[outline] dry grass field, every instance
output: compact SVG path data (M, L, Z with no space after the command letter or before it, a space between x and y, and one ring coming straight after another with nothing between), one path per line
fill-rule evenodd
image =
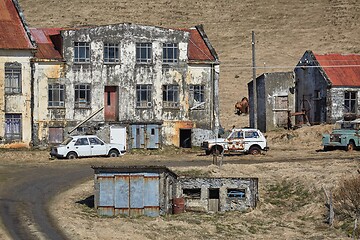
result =
M198 24L203 24L206 32L221 59L220 98L221 122L223 127L228 129L235 125L240 127L248 124L248 116L240 116L234 115L234 103L247 95L247 83L252 79L252 69L251 32L255 30L256 38L256 51L257 75L268 72L292 71L294 67L307 49L319 53L360 53L360 2L356 0L310 0L296 1L279 0L257 1L245 0L241 1L235 0L218 1L212 0L181 0L177 1L161 0L71 0L19 0L28 24L32 27L68 27L84 25L102 25L125 22L166 27L191 27Z

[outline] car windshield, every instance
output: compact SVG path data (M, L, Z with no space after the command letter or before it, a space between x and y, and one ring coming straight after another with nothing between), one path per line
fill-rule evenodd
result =
M70 137L68 138L64 141L63 140L62 145L66 145L72 141L74 139Z
M336 122L334 128L335 129L337 130L342 129L357 129L357 124L352 122L347 122L344 121L340 122Z

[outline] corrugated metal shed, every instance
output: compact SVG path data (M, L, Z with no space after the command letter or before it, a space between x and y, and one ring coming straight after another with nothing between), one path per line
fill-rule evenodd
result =
M52 59L61 60L62 58L61 54L60 53L55 47L54 41L62 37L60 35L61 28L31 28L30 31L36 42L38 47L36 52L35 57L39 59ZM61 40L56 42L58 44L57 48L61 48Z
M337 54L327 54L323 55L315 54L314 55L319 64L322 68L331 82L333 86L341 86L356 87L360 87L360 55L354 54L345 55Z
M25 29L25 24L22 20L19 14L15 5L12 0L0 0L0 49L35 49Z

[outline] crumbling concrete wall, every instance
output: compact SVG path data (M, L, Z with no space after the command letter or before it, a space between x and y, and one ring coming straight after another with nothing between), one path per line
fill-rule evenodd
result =
M219 211L223 212L226 211L245 211L256 207L258 196L258 178L195 178L179 177L178 182L176 196L185 198L185 210L192 211L200 211L209 212L209 189L219 189ZM244 197L241 198L237 197L229 197L229 189L236 189L244 191ZM196 195L196 197L188 196L183 193L190 189L200 189L200 195Z
M30 50L0 50L0 72L4 74L0 74L0 90L3 94L0 94L0 142L2 147L10 142L5 139L5 114L21 114L21 141L14 143L20 146L26 146L28 147L31 141L31 131L32 127L31 122L31 65L30 60L33 55ZM17 64L21 66L21 93L9 94L5 94L5 64L13 64L11 63Z

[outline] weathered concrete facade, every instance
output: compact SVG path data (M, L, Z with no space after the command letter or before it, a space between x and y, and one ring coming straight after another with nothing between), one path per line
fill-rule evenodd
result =
M35 102L39 101L36 112L37 129L35 138L39 144L45 143L45 139L49 137L49 132L45 127L63 128L63 137L75 130L85 131L94 130L100 133L104 126L108 125L119 124L128 126L129 136L132 129L142 129L150 125L157 125L160 130L161 145L191 146L188 142L197 137L206 134L209 129L215 132L219 125L218 93L219 63L215 52L209 43L204 41L203 30L201 26L187 31L131 24L116 24L112 25L61 31L62 41L62 54L65 64L58 62L48 62L38 63L35 74L36 90L41 91L48 86L54 83L62 86L64 93L64 100L62 106L44 106L50 101L46 99L45 92L40 93ZM189 44L199 44L191 40L194 31L203 43L200 47L205 48L211 56L206 59L199 57L192 57ZM116 61L107 62L104 51L110 46L117 52ZM174 50L171 62L164 62L165 44L170 44ZM137 59L146 50L149 58L144 61ZM204 133L197 131L192 132L193 128L204 129ZM145 50L141 49L141 45L146 45ZM80 55L86 59L78 60ZM147 102L139 101L144 97Z
M360 55L356 54L347 55L333 54L318 55L310 51L306 51L295 68L296 96L296 111L305 111L311 124L328 123L332 123L343 118L344 113L349 113L359 114L360 77L360 71L358 65L360 62Z
M32 121L32 100L31 96L32 90L32 67L31 60L34 55L36 46L31 36L25 20L23 18L22 12L16 0L5 0L0 3L0 31L1 35L0 48L0 136L0 147L28 147L32 139L31 133Z
M94 170L94 206L99 215L111 216L120 215L134 216L141 215L153 216L190 211L213 212L238 211L247 211L255 208L258 200L258 178L197 178L179 177L173 172L166 167L158 166L125 166L119 167L91 166Z
M256 207L258 199L258 178L194 178L180 177L177 181L177 191L176 196L185 198L185 211L219 212L232 211L247 211Z
M287 127L288 121L288 113L295 111L294 77L292 72L278 72L274 73L265 73L256 78L257 100L257 128L263 132L270 131L279 128ZM250 126L254 128L254 110L253 103L254 105L253 85L253 81L248 82L248 92L250 108L250 112L249 116L250 120Z

